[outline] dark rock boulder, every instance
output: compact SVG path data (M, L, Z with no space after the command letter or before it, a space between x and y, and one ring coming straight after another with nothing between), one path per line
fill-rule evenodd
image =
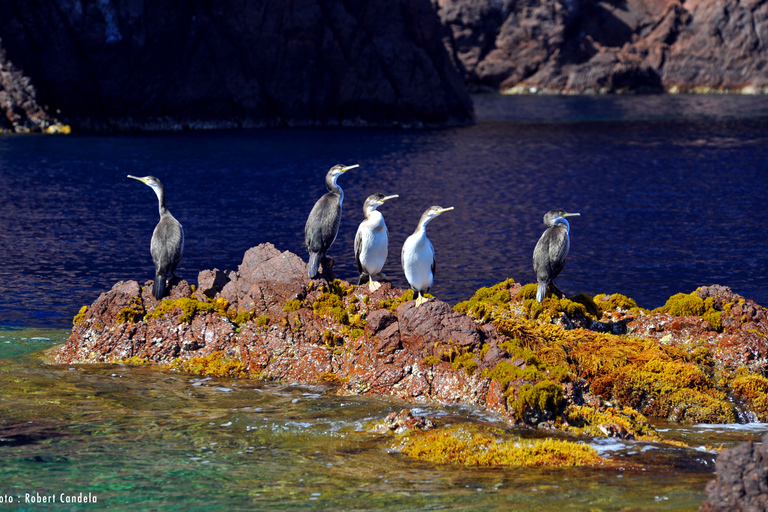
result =
M471 102L439 39L439 21L428 0L381 1L303 0L254 2L234 0L225 4L200 2L182 3L159 0L81 2L77 0L62 0L52 4L35 0L11 0L0 3L0 106L12 125L43 124L49 115L84 129L175 129L217 127L307 125L440 125L469 123L473 118Z
M761 443L748 442L731 449L724 450L716 459L716 467L717 479L707 484L706 490L708 497L700 508L700 512L763 512L768 510L768 436L764 436Z

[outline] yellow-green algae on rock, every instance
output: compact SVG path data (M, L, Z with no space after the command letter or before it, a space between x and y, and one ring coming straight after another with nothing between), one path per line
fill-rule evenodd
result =
M733 304L731 303L723 305L722 309L717 309L714 299L710 297L703 299L695 291L689 294L679 293L674 295L668 299L665 305L652 311L667 313L673 316L696 316L700 317L709 323L712 328L719 332L723 331L722 316L723 312L728 313Z
M582 293L572 299L560 299L550 295L540 304L534 299L536 283L523 286L514 295L507 294L514 281L508 280L493 286L479 290L472 299L459 304L453 309L473 315L480 323L491 322L509 340L499 345L523 363L516 366L505 360L493 368L483 370L484 375L500 383L508 403L518 415L538 411L542 417L556 416L555 420L582 429L607 420L582 408L565 408L555 385L567 380L585 380L589 392L619 407L610 415L625 418L620 421L613 419L612 423L641 435L656 437L644 416L688 422L727 423L736 421L735 410L725 391L719 388L715 380L712 359L706 348L694 345L672 347L652 340L598 332L581 328L567 330L552 322L563 316L574 317L579 316L598 321L607 313L620 310L643 316L649 311L638 308L634 300L618 294L590 297ZM718 317L712 299L702 300L694 293L690 295L679 294L669 300L664 312L672 314L698 314L713 324ZM519 387L510 387L509 382L531 381Z
M611 463L599 455L595 449L587 444L550 438L542 439L522 439L504 435L480 431L469 425L434 429L426 432L408 431L395 445L395 449L410 457L439 464L452 464L470 466L545 466L552 467L603 466Z
M247 377L248 373L245 364L237 358L228 355L220 351L216 351L206 356L198 357L194 357L183 361L179 359L176 360L167 367L172 370L214 377Z

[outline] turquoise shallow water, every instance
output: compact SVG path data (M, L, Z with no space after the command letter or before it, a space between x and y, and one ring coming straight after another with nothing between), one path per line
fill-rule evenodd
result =
M379 509L434 510L500 509L529 511L574 510L695 510L704 498L704 486L713 476L714 455L705 445L731 445L746 439L757 439L766 425L665 427L665 435L691 444L690 450L661 445L600 439L588 440L604 455L619 461L619 467L600 469L493 468L480 469L449 467L413 461L393 450L393 437L373 432L372 423L409 404L387 399L337 396L331 387L196 377L155 368L120 365L45 365L36 360L39 351L64 340L67 331L0 330L0 497L13 498L15 503L0 503L0 510L287 510L310 509L359 510ZM493 417L470 407L410 406L413 413L435 419L440 425L468 422L507 428ZM61 503L61 499L81 495L96 497L96 504ZM26 495L54 496L55 502L44 505L25 503ZM523 437L540 436L534 429L510 430Z

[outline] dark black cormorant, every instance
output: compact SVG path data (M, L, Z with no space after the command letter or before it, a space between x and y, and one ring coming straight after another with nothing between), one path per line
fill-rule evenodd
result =
M445 208L438 206L432 206L424 212L420 219L416 229L406 240L402 248L401 259L403 268L406 278L414 292L417 307L427 301L424 296L432 286L435 270L435 252L432 244L426 235L426 225L434 218L447 211L453 210L453 207Z
M551 210L544 217L544 222L547 227L535 247L533 254L533 265L537 278L538 286L536 298L538 302L542 302L546 294L548 286L552 287L558 295L563 296L562 292L554 286L553 281L563 269L568 255L570 243L569 238L570 225L565 217L579 216L579 213L568 213L563 210Z
M160 180L153 176L139 177L128 175L128 177L138 180L152 188L158 199L160 220L154 230L150 245L150 249L155 268L155 276L153 288L153 296L158 300L163 296L166 286L166 279L169 275L173 276L182 255L184 244L184 232L182 226L166 208L164 188Z
M358 167L358 165L346 166L340 164L332 167L326 175L325 182L328 192L317 201L310 213L305 226L305 245L309 253L308 275L312 280L317 276L320 263L328 260L326 253L334 242L340 225L342 206L344 195L343 190L337 185L336 181L340 175L351 169Z
M369 290L373 292L379 289L381 285L373 278L386 279L385 275L381 273L388 254L388 232L383 215L376 209L390 199L399 197L398 195L384 196L381 192L368 197L364 203L363 208L365 219L359 226L356 235L354 245L355 257L360 275L358 286L363 284L367 279L369 284Z

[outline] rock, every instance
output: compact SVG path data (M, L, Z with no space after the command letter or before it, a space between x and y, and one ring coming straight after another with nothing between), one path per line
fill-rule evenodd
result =
M439 39L440 23L428 0L399 0L393 4L376 0L347 3L339 0L253 1L235 0L226 4L180 3L166 0L130 2L60 0L54 7L24 0L0 2L0 109L6 116L1 125L42 129L55 118L85 130L168 130L270 126L406 126L467 124L473 117L471 102Z
M656 313L635 318L627 324L629 335L659 340L668 345L679 345L696 341L708 348L715 361L724 368L733 371L743 366L753 372L762 373L768 371L768 309L735 293L729 287L715 285L701 287L694 293L702 299L712 299L714 308L720 311L722 329L719 333L703 318L695 316L673 316L667 313Z
M432 0L443 25L442 40L468 86L481 89L533 92L544 91L587 92L723 90L767 90L768 76L764 71L768 61L768 46L764 43L768 30L768 6L763 2L752 2L704 0L694 2L677 0L629 0L624 2L548 0L532 2L497 2L489 0Z
M707 499L700 508L700 512L760 512L768 510L768 434L759 443L748 442L726 450L719 454L716 460L716 480L709 482L706 487Z
M435 422L428 418L424 417L414 417L408 408L400 411L390 413L385 419L382 426L377 430L382 431L386 430L394 432L396 434L400 434L408 430L431 430L435 428Z
M305 297L310 282L306 270L306 264L301 258L289 252L281 252L268 243L249 249L246 253L235 277L222 288L221 295L240 312L249 311L257 316L266 314L279 315L287 301Z
M214 297L230 280L229 275L225 272L218 269L211 270L204 270L198 273L198 291L207 296Z

